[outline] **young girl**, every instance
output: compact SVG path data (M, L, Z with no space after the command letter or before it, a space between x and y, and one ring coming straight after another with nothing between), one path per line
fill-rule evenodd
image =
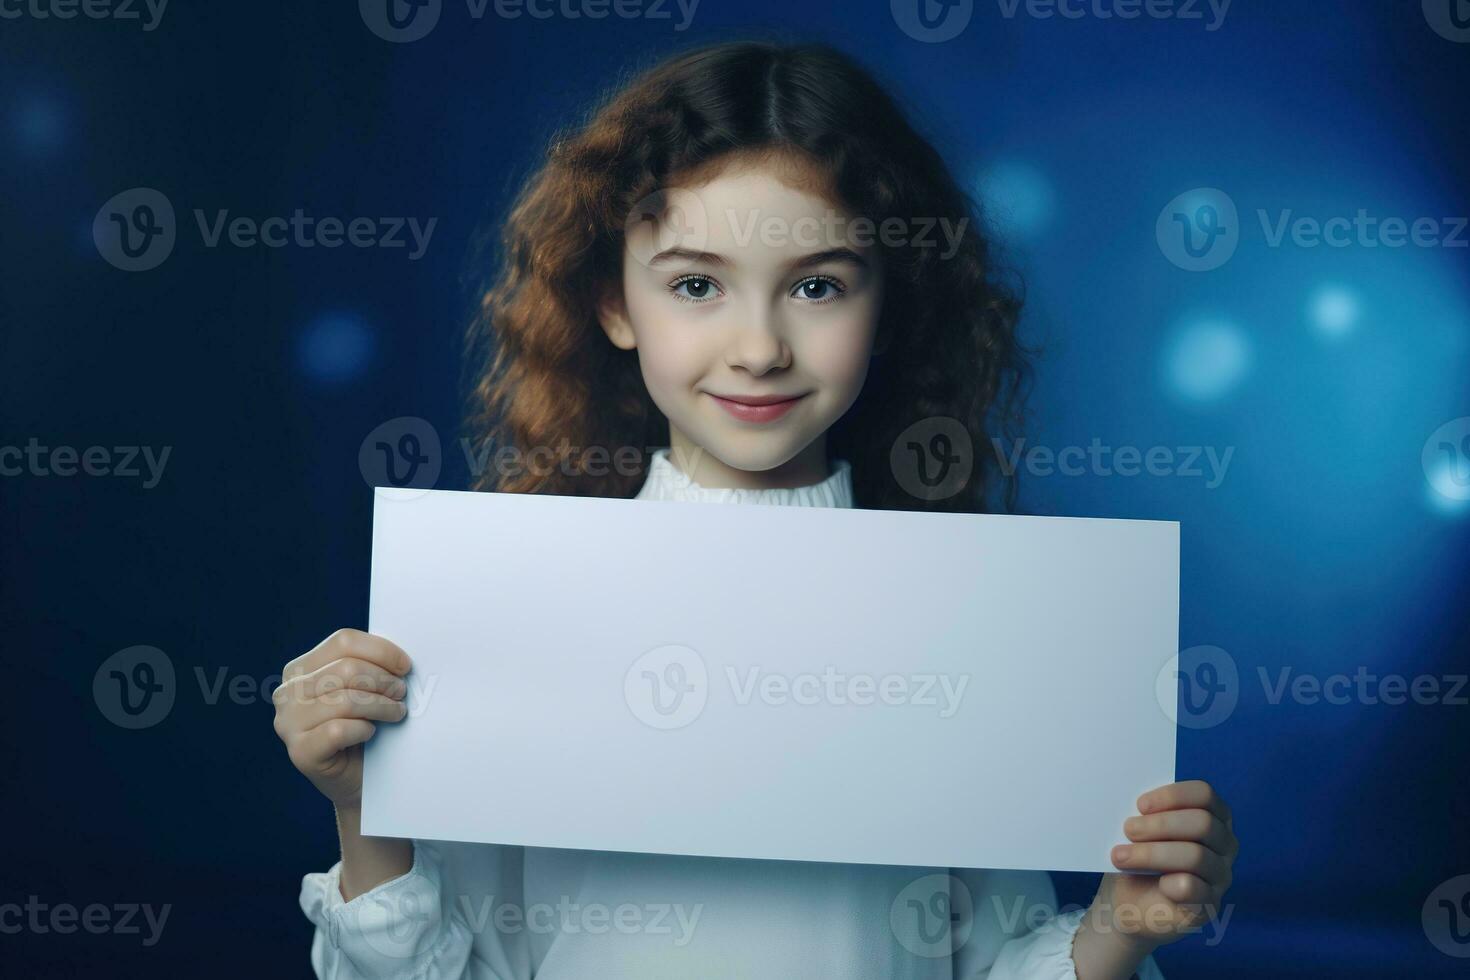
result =
M501 269L482 306L475 421L482 447L512 447L548 463L482 473L480 489L728 503L979 511L997 487L983 458L943 493L906 469L911 440L897 438L916 423L960 424L974 445L1011 420L1023 359L1014 331L1019 303L998 283L970 201L937 155L866 72L832 49L736 42L687 53L636 77L575 133L559 139L507 219ZM310 958L320 977L629 978L1158 978L1150 951L1196 928L1219 909L1237 851L1229 810L1205 782L1180 782L1146 792L1120 831L1121 844L1090 908L1059 915L1046 873L740 860L371 838L360 834L362 746L379 722L402 722L410 655L382 637L343 629L284 668L275 724L293 762L335 805L343 858L330 871L305 876L300 904L317 927ZM969 746L967 752L1015 751L1011 746Z

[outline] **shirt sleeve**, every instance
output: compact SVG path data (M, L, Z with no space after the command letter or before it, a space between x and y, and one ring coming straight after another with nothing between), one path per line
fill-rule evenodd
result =
M445 902L440 854L430 845L415 840L413 864L408 872L345 902L340 893L341 861L327 871L304 875L300 897L301 908L316 927L311 950L311 963L316 976L325 980L357 980L361 978L400 978L418 980L445 980L475 976L468 968L473 944L472 931L450 902Z
M962 908L969 903L971 927L967 941L956 950L954 976L959 980L1078 980L1072 956L1072 944L1087 910L1077 909L1058 914L1054 886L1046 872L1014 871L976 871L955 869L952 888L965 891L966 895L952 897L952 906ZM1140 964L1133 975L1136 980L1164 980L1151 955Z

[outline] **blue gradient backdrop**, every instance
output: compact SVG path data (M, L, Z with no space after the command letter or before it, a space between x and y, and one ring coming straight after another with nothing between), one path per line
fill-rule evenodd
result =
M1242 848L1224 941L1193 937L1158 954L1167 976L1428 977L1465 975L1466 962L1434 947L1420 918L1431 891L1470 868L1467 711L1461 704L1273 703L1260 674L1466 674L1470 503L1454 499L1470 472L1470 443L1420 461L1431 432L1470 413L1470 249L1460 246L1271 245L1270 225L1282 217L1434 218L1446 236L1469 204L1470 46L1435 34L1418 1L1347 4L1237 0L1216 31L1204 20L1005 17L1002 4L977 3L958 38L926 44L900 31L888 4L702 0L687 31L673 20L472 19L462 2L447 2L437 30L416 43L388 44L368 31L353 4L172 4L154 31L117 19L0 19L0 354L0 445L172 447L162 480L13 475L0 478L0 637L7 671L0 901L172 904L158 944L118 935L0 934L7 976L304 975L310 928L295 906L300 874L330 865L335 841L330 808L290 767L272 732L269 697L209 698L197 679L242 678L258 686L335 626L366 624L371 496L356 463L365 433L397 415L430 419L445 441L444 487L463 486L467 468L457 442L461 330L473 302L471 246L540 158L548 136L629 65L697 43L746 36L825 40L856 54L894 87L990 210L1028 287L1027 335L1043 347L1028 446L1205 447L1231 454L1224 477L1023 473L1024 509L1041 514L1177 519L1183 526L1182 647L1219 646L1238 668L1237 706L1220 725L1180 731L1180 776L1209 778L1233 804ZM409 262L403 250L204 247L193 209L251 216L438 217L427 254ZM139 643L166 651L179 675L178 701L164 722L139 732L110 725L92 699L92 674L111 653ZM179 214L177 247L158 269L126 274L101 259L90 229L102 201L139 185L163 191ZM1236 253L1213 271L1187 272L1167 258L1155 222L1176 194L1216 187L1238 208ZM1087 901L1091 878L1058 875L1064 901Z

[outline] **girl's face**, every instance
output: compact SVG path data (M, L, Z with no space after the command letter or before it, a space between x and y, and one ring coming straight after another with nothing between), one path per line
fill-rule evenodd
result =
M652 399L669 421L673 462L700 485L712 487L790 487L819 482L828 476L825 431L853 405L865 380L882 302L882 277L878 252L847 212L808 189L795 170L755 165L729 166L711 179L675 190L663 220L630 222L622 270L622 297L610 297L598 307L601 324L615 346L637 350L642 376Z

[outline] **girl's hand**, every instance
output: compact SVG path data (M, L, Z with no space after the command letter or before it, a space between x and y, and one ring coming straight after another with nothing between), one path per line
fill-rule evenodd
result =
M1111 928L1125 942L1145 951L1177 940L1220 914L1221 898L1232 882L1232 866L1240 848L1233 832L1231 810L1207 782L1192 780L1165 785L1143 794L1138 801L1140 815L1127 818L1122 829L1131 843L1113 848L1113 865L1126 871L1159 873L1155 874L1105 874L1089 915L1099 916L1095 928Z
M285 744L292 763L340 810L354 810L360 807L362 780L362 744L376 732L375 722L397 722L406 716L406 682L403 678L411 666L408 656L397 646L381 637L353 629L339 629L310 651L290 662L282 671L282 683L274 690L275 731Z

